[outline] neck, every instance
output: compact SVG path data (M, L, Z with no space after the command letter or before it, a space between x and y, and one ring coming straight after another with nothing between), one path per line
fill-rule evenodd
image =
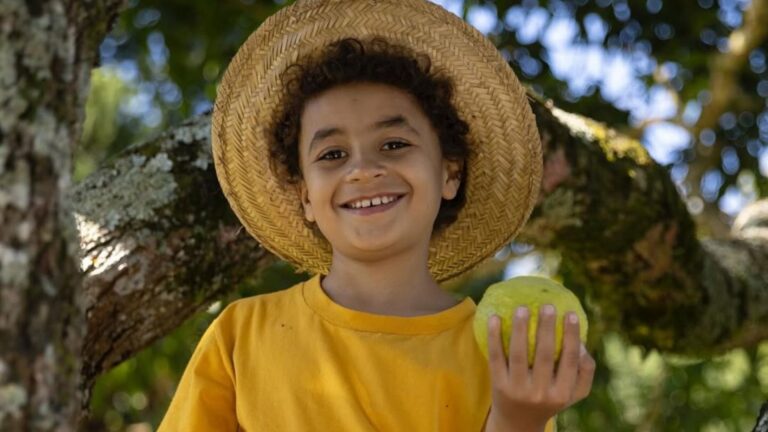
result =
M363 261L341 254L334 249L331 268L328 275L321 280L322 288L334 302L348 308L365 312L388 315L413 316L436 313L456 305L458 301L450 294L441 288L433 278L428 269L428 248L424 246L423 250L395 253L386 258L367 261Z

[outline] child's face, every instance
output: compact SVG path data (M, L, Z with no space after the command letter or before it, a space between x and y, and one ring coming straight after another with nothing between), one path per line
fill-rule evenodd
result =
M308 101L302 114L299 147L300 166L303 177L300 189L305 218L316 223L335 251L345 255L370 259L400 253L412 247L425 247L429 241L442 198L454 199L459 186L459 164L443 159L436 132L414 98L405 91L384 84L356 83L333 88ZM376 207L353 209L350 205L365 198L378 202L374 197L397 197L396 201Z

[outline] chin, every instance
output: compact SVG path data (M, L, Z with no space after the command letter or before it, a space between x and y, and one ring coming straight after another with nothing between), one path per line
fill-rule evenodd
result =
M384 242L380 240L374 241L364 241L354 242L350 244L352 250L361 251L359 252L375 254L388 251L392 249L396 245L391 242Z
M394 251L400 249L398 246L402 247L402 241L397 243L396 239L383 238L379 237L374 239L368 238L346 239L344 249L345 255L352 256L359 256L363 259L368 259L388 255Z

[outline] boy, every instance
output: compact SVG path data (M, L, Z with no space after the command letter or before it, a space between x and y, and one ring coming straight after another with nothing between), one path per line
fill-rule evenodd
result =
M555 369L552 307L542 310L536 359L531 370L527 364L527 311L517 312L508 360L502 352L498 319L489 321L489 361L485 360L473 340L472 321L475 305L469 297L458 301L437 283L468 269L512 239L534 207L541 174L541 148L522 87L491 44L456 17L422 0L301 1L270 18L250 37L233 60L219 88L213 122L213 143L217 174L232 207L250 234L281 258L315 274L309 281L276 293L239 300L228 306L202 336L159 430L358 431L550 431L554 414L588 395L595 363L578 342L578 323L567 319L562 358Z

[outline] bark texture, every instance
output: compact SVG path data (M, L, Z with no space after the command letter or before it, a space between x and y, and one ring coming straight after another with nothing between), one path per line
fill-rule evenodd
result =
M542 186L542 198L520 239L542 247L558 249L563 257L561 268L566 284L583 294L592 310L595 334L607 328L620 331L636 344L665 351L696 356L705 356L739 346L751 346L768 336L768 251L768 238L762 229L768 222L767 201L761 201L746 209L734 226L731 236L725 239L698 239L694 223L665 169L652 161L640 143L617 134L594 121L557 110L535 101L534 108L545 148L545 174Z
M243 230L230 210L215 178L210 151L208 117L192 120L146 144L128 149L115 163L80 183L74 191L75 213L82 240L85 301L88 331L83 351L83 389L88 392L95 377L170 332L192 314L206 307L215 299L233 290L239 284L276 260Z
M762 406L756 422L756 424L752 431L753 432L768 432L768 401L762 405Z
M706 354L737 346L749 346L765 336L768 329L768 281L763 269L768 267L768 214L765 202L754 205L734 226L736 235L724 241L697 240L693 222L666 171L652 161L642 146L636 141L618 135L595 122L531 100L545 147L545 170L538 205L519 239L541 247L561 250L566 281L584 296L592 310L595 333L610 328L624 332L636 343L678 353ZM78 219L86 256L84 264L89 302L84 371L86 382L157 338L246 277L255 275L272 260L243 230L236 235L239 226L222 196L209 157L208 116L201 116L150 143L129 150L111 166L101 169L77 187ZM123 311L141 314L142 320L112 319Z
M39 1L3 0L0 4L0 398L0 430L73 430L78 412L77 394L82 340L85 330L79 287L81 279L77 263L77 234L68 203L63 197L70 186L71 159L73 147L79 137L90 74L96 59L97 48L119 8L119 0L86 1L43 0Z
M94 378L172 330L186 318L276 261L243 231L231 213L215 179L209 148L209 116L198 117L144 145L136 146L77 186L69 196L72 149L79 136L90 74L100 42L117 14L122 0L3 0L0 4L0 290L0 430L74 430L80 401L85 407ZM532 100L545 148L545 172L538 205L520 239L541 247L561 250L566 283L581 293L593 313L593 332L616 328L641 346L702 356L737 346L751 346L768 335L768 202L752 205L738 218L728 239L698 240L695 225L664 169L654 163L638 142L618 135L599 124ZM86 273L82 281L77 265Z

